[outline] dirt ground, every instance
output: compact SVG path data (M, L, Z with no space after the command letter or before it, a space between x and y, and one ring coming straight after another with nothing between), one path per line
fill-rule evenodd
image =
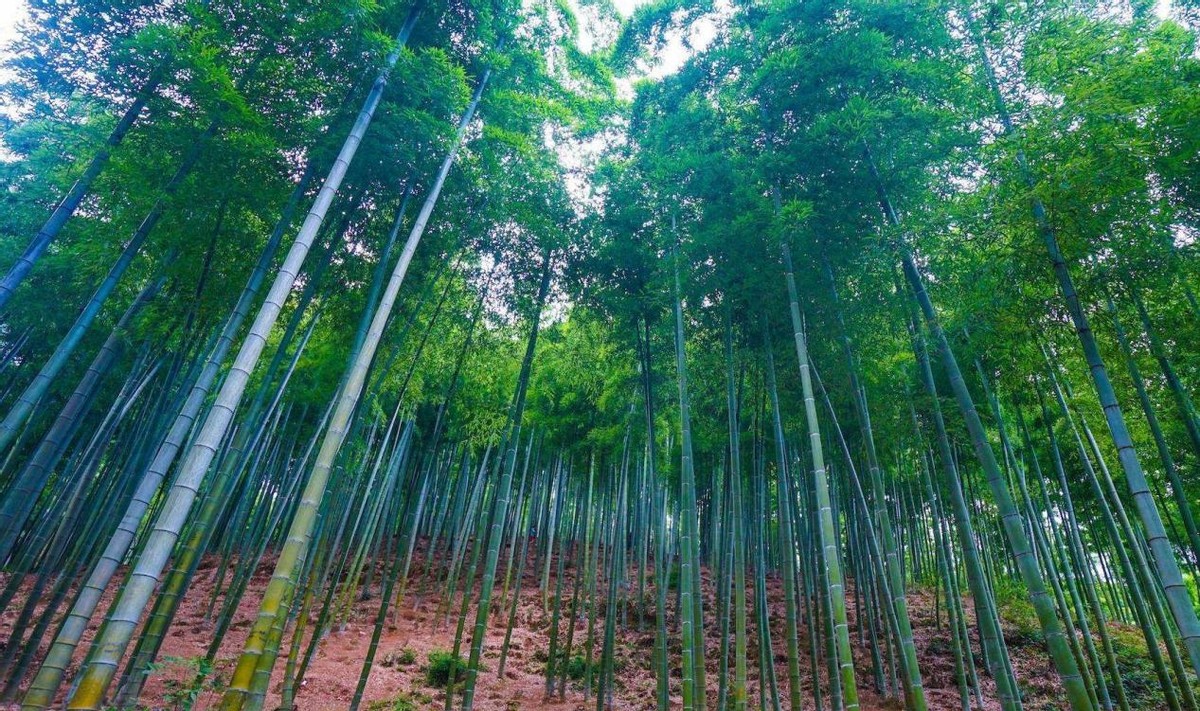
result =
M438 575L422 578L423 560L412 565L417 573L400 608L390 612L365 691L362 708L389 709L396 698L406 698L420 708L444 708L445 692L427 685L428 654L453 648L461 598L455 597L449 616L444 611L443 582ZM483 667L477 682L475 708L484 711L547 709L596 709L595 697L584 693L582 682L573 682L561 696L546 697L545 668L550 636L550 616L544 610L537 572L529 565L523 582L511 647L503 679L496 674L507 615L493 614L485 642ZM356 600L344 627L338 624L325 636L297 694L295 708L305 711L345 709L352 698L370 642L379 603L377 588L370 599ZM172 709L168 695L173 685L194 675L196 660L204 656L214 628L205 617L215 583L216 560L206 560L184 600L159 656L163 667L151 675L139 700L145 709ZM613 708L627 710L655 709L653 597L648 586L641 605L637 604L635 582L619 612L629 627L617 626ZM908 595L917 653L930 709L961 709L944 609L937 624L933 592L918 589ZM212 679L227 680L257 611L274 561L260 564L218 654ZM1013 648L1013 661L1026 688L1026 708L1054 708L1060 687L1043 648ZM901 709L902 702L874 690L870 647L860 643L856 623L857 611L851 585L848 605L862 709ZM786 630L781 581L771 579L767 591L777 683L783 708L788 708ZM709 707L715 709L719 676L720 630L710 622L705 628ZM752 608L749 613L749 707L759 708L758 640ZM813 708L807 625L801 625L799 643L802 654L800 673L805 708ZM290 632L274 670L266 709L278 709ZM678 633L672 624L672 708L679 708ZM572 656L584 654L589 621L580 613L572 637ZM8 640L22 603L20 597L0 616L0 635ZM717 620L711 581L705 572L705 621ZM991 680L979 669L986 709L998 709ZM219 690L204 690L194 708L212 709L219 699ZM573 572L568 564L563 584L564 618L568 615ZM598 658L603 636L603 610L598 611L594 657ZM559 629L559 643L564 645L568 632L565 620ZM475 615L471 610L466 633L469 638ZM747 590L748 605L754 602L753 590ZM86 644L77 652L76 665L82 658ZM493 609L502 592L498 584ZM824 669L818 670L824 692ZM94 622L85 642L96 632Z

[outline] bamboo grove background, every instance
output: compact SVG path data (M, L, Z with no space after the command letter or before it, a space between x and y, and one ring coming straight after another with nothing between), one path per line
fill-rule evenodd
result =
M652 632L657 709L859 709L868 693L909 709L931 709L911 609L934 600L938 648L952 663L957 708L1030 709L1033 684L1012 647L1032 643L1054 670L1054 708L1197 710L1200 435L1195 242L1200 225L1200 68L1193 3L928 0L652 1L625 17L609 2L192 0L178 3L32 0L3 85L0 217L0 554L3 607L14 623L0 654L4 700L26 709L135 707L191 583L210 575L208 662L235 657L220 709L263 708L274 672L282 667L281 708L294 708L313 657L363 598L378 604L352 707L358 709L385 628L411 594L429 595L456 634L445 707L473 708L480 675L503 675L523 586L536 584L547 626L545 697L580 697L604 710L623 681L615 650L624 631ZM242 649L222 644L259 567L272 570ZM676 71L656 71L680 43L690 46Z

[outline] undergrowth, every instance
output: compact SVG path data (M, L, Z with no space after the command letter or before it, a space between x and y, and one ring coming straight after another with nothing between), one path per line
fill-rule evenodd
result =
M417 693L410 694L402 693L393 698L380 700L369 703L366 707L367 711L417 711L431 703L432 699L425 695Z
M428 655L429 664L426 670L426 680L427 684L436 688L445 688L450 685L452 674L456 682L461 682L466 665L465 660L449 651L435 650Z

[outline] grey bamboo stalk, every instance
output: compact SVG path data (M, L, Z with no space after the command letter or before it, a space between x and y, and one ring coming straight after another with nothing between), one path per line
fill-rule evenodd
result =
M831 266L826 258L824 265L827 279L836 306L836 317L840 327L843 350L846 358L850 384L866 453L872 496L875 502L877 523L881 536L882 549L886 559L885 572L891 597L888 602L894 609L899 628L897 643L902 652L899 661L903 671L902 678L907 705L919 711L927 707L923 684L917 660L908 610L903 568L891 516L889 512L865 393L858 380L857 370L849 335L843 319L837 290ZM790 280L789 285L791 296L795 297L794 275L792 271L790 249L785 244L785 259Z
M238 353L196 440L179 468L179 473L124 590L115 604L103 634L95 641L97 653L83 672L80 682L68 703L70 709L98 709L136 625L157 584L170 553L195 500L200 484L231 422L249 379L307 254L379 104L391 69L399 59L399 52L412 30L422 7L419 2L413 9L396 39L397 45L389 55L335 161Z
M1166 599L1195 672L1200 674L1200 621L1181 573L1175 553L1147 481L1097 343L1072 282L1065 262L1052 231L1043 230L1054 271L1064 295L1112 438L1136 509L1144 527L1156 573L1160 579Z
M149 233L138 231L124 249L74 323L45 364L26 387L0 423L0 451L8 450L52 382L67 363L106 301L143 245ZM7 530L7 526L0 522L0 529Z
M1127 277L1126 281L1130 299L1134 304L1150 347L1151 354L1159 364L1163 377L1176 401L1179 412L1179 418L1183 423L1195 452L1200 455L1200 425L1197 421L1195 406L1168 355L1166 348L1154 327L1151 318L1138 290L1133 283L1132 278Z
M108 162L114 149L118 147L143 111L150 97L155 93L164 75L163 67L153 70L107 137L105 143L93 156L80 176L64 196L22 254L0 281L0 310L4 309L18 287L76 210Z
M117 528L91 572L22 702L23 711L41 710L49 707L87 625L109 583L133 542L138 527L162 481L184 443L219 373L221 365L264 279L276 250L309 181L311 170L307 168L291 197L240 297L198 379L192 387L184 404L136 489Z
M731 504L732 516L729 525L731 533L733 576L735 646L734 679L731 693L733 711L745 711L747 704L746 674L747 660L744 521L743 515L740 437L740 417L734 379L731 315L727 310L724 339L727 377L726 387L729 439Z
M1069 703L1074 711L1085 711L1092 708L1080 671L1067 643L1026 532L1024 522L1000 467L961 371L924 284L924 280L907 245L900 245L899 254L903 273L928 329L936 342L956 400L967 427L974 450L982 466L1000 514L1000 519L1021 576L1027 587L1053 661L1066 689ZM864 146L864 157L876 187L882 212L891 225L900 226L900 219L892 205L869 149Z
M230 502L231 494L249 476L268 447L277 422L283 411L280 407L280 400L317 322L314 318L298 347L256 434L251 438L249 456L238 461L236 450L227 445L237 437L230 436L221 453L225 466L217 466L209 491L202 502L186 536L173 556L172 565L160 586L159 595L148 620L143 627L115 698L117 705L123 707L136 701L146 677L145 671L153 661L172 621L188 585L199 564L220 517Z
M78 426L96 390L116 359L122 347L126 329L139 312L156 294L166 279L159 277L147 284L122 315L84 374L74 392L70 395L52 426L6 494L0 509L0 564L8 558L20 533L61 456L69 438Z
M1045 244L1052 269L1079 340L1089 372L1136 509L1144 527L1156 573L1161 580L1164 593L1195 673L1200 674L1200 622L1158 509L1148 483L1094 334L1077 292L1045 206L1037 193L1030 190L1030 207L1037 233ZM982 37L968 11L968 28L977 47L987 83L1005 133L1014 136L1017 132ZM1028 189L1034 187L1034 177L1024 151L1018 142L1015 158L1022 181Z
M1130 378L1134 386L1145 417L1150 429L1174 497L1193 555L1200 561L1200 535L1176 463L1164 436L1154 408L1146 389L1144 380L1119 317L1116 306L1110 296L1107 300L1108 309L1113 319L1114 332L1125 357Z
M677 376L680 408L682 461L681 466L681 521L680 612L682 631L682 694L684 711L703 710L705 690L699 670L703 667L703 635L702 619L698 611L700 603L700 592L696 584L699 573L698 513L695 494L690 407L685 349L680 280L676 263L675 274L675 329Z
M766 359L767 386L772 412L772 421L776 444L777 464L777 488L779 539L782 552L782 568L786 624L785 628L789 685L789 707L801 708L801 685L799 663L799 649L796 586L796 548L789 464L779 403L774 362L766 320L763 319L764 348Z
M193 141L180 164L162 189L154 204L139 224L113 266L100 284L54 352L0 423L0 451L5 451L12 443L20 427L31 415L35 406L67 363L113 291L170 205L173 198L204 154L205 150L220 128L221 122L215 118L205 131Z
M487 538L488 543L469 658L467 664L462 706L463 711L469 711L473 706L475 686L482 654L500 550L503 531L510 501L513 475L516 467L526 395L540 328L540 320L551 282L553 257L550 249L543 253L542 274L534 308L530 317L530 330L509 420L508 450L505 455L501 477L497 487ZM576 572L575 578L577 586L581 575Z
M789 299L789 307L800 373L816 492L819 542L824 552L823 563L829 586L829 596L833 619L840 680L842 689L842 707L848 711L859 708L859 702L846 611L844 580L837 548L837 535L832 512L827 473L810 369L807 341L799 308L790 248L785 242L782 246Z
M372 320L367 336L350 369L304 491L270 582L264 594L258 617L249 635L228 689L222 700L221 708L230 711L243 708L248 700L255 669L260 665L273 664L275 652L267 640L277 617L288 608L295 585L295 571L306 552L316 523L317 513L335 459L342 444L364 385L367 373L408 270L469 125L473 119L491 72L488 68L479 79L475 92L459 122L454 143L443 162L422 208L416 219Z
M1072 415L1054 369L1050 366L1049 373L1054 394L1062 414L1070 428L1086 475L1111 542L1111 546L1130 591L1129 599L1136 619L1147 645L1147 650L1163 691L1168 707L1172 709L1180 708L1178 697L1162 657L1157 635L1154 631L1151 610L1159 617L1160 610L1156 600L1147 603L1143 594L1143 582L1153 583L1148 574L1146 562L1139 547L1134 548L1139 560L1136 569L1122 541L1112 508L1108 504L1078 427ZM1121 526L1125 531L1130 531L1123 509L1116 512L1122 516Z
M963 495L962 486L951 449L935 381L924 339L916 322L917 317L914 313L910 318L910 328L921 380L930 398L937 442L945 476L945 483L951 494L952 508L967 574L968 584L975 602L981 645L984 651L984 658L995 681L1002 709L1019 709L1020 701L1014 692L1015 684L1012 668L1006 661L1007 656L1003 650L1005 643L1001 633L994 599L986 583L987 577L979 555L970 512Z

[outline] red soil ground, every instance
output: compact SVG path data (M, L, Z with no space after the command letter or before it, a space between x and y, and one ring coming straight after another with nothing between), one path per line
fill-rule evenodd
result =
M427 686L425 676L429 652L452 649L459 603L456 599L449 622L441 610L441 581L416 578L396 616L390 612L361 707L391 708L383 703L404 695L422 708L444 708L444 692ZM478 679L475 707L481 711L547 709L594 710L595 697L586 698L581 683L568 687L564 698L546 698L544 673L549 641L549 616L543 610L536 572L526 572L504 679L495 673L507 618L493 615L484 647L484 668ZM305 711L346 709L355 689L371 637L379 603L378 596L356 602L344 629L334 628L322 642L296 698L296 708ZM934 597L930 591L916 590L909 594L910 615L929 708L948 711L960 708L944 611L936 625ZM617 631L614 709L655 709L653 599L647 590L647 618L639 632L639 605L628 605L629 629ZM215 561L205 561L165 641L160 659L194 660L204 655L214 629L203 617L215 584ZM1026 709L1057 708L1059 685L1044 650L1036 645L1011 649L1019 677L1026 685ZM264 561L257 571L218 655L216 676L227 678L253 621L274 561ZM788 681L782 587L777 579L767 582L776 673L783 706L786 710ZM859 644L855 624L856 610L851 598L849 610L862 709L901 709L904 704L874 691L869 648ZM140 701L145 709L172 709L165 699L172 681L190 677L189 665L182 661L167 664L149 678ZM710 708L715 707L720 643L718 628L708 625L706 638ZM749 707L758 708L757 636L750 613ZM279 707L284 658L276 664L266 709ZM22 601L18 600L0 615L0 637L8 639ZM810 666L806 655L800 663L806 709L812 707ZM588 625L581 613L574 632L573 654L582 653ZM997 709L992 682L980 672L986 709ZM220 697L216 691L203 692L195 708L213 708ZM706 574L706 620L715 619L711 583ZM678 677L672 676L672 708L680 707ZM673 660L678 663L678 636L673 624ZM599 656L603 623L598 621L595 655ZM800 650L808 650L807 630L801 627ZM572 579L566 578L563 585L568 605ZM400 662L407 650L415 656L413 664ZM568 632L564 623L560 628L560 645ZM474 620L473 609L468 620L467 636ZM415 561L413 571L423 570L422 561ZM76 664L87 646L81 645Z

